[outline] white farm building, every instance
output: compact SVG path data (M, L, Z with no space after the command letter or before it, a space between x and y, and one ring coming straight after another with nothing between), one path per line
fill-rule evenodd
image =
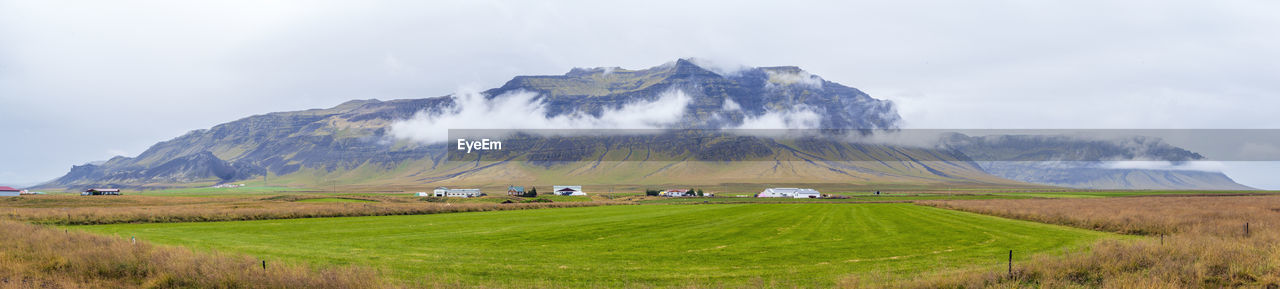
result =
M757 197L766 198L821 198L821 194L816 190L804 188L768 188L757 195Z
M479 189L450 189L446 187L439 187L434 190L432 194L433 197L452 197L467 198L485 196Z
M555 195L572 196L586 196L585 192L583 192L581 186L553 186L553 192Z

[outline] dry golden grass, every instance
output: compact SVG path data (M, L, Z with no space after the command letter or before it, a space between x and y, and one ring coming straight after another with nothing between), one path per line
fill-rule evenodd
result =
M893 285L902 288L1280 288L1280 227L1280 196L1236 196L1232 197L1146 197L1091 199L1037 199L1003 200L924 201L920 204L1005 217L1146 236L1136 240L1107 240L1094 244L1089 250L1051 256L1035 256L1032 260L1016 263L1012 276L1003 268L998 270L943 273ZM851 287L868 283L851 277L846 283ZM1244 229L1245 223L1249 224L1248 235Z
M385 282L371 271L354 268L331 268L316 270L304 266L270 263L265 270L258 259L206 253L196 253L182 248L153 246L145 242L134 243L128 240L79 232L70 232L0 219L0 276L0 288L384 288L396 286Z
M262 198L203 198L181 197L121 196L87 198L76 196L43 196L24 200L0 202L0 219L9 219L41 224L70 225L83 225L129 223L228 221L328 217L406 215L507 210L578 207L623 204L629 203L600 201L594 202L530 203L501 204L497 203L439 203L416 201L416 199L377 197L360 197L360 199L379 201L364 203L315 203L295 202L299 197L289 196Z

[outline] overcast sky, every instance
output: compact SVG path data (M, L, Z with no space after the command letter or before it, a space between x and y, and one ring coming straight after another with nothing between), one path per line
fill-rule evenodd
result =
M516 75L561 74L574 67L616 66L644 69L687 56L752 66L796 65L826 79L862 89L874 97L895 101L907 128L1280 128L1275 112L1280 103L1280 1L866 1L813 2L587 1L573 2L507 1L14 1L0 1L0 185L23 186L55 178L75 165L119 155L135 156L154 143L194 130L260 113L334 106L349 99L431 98L464 89L494 88ZM1280 187L1280 181L1258 172L1230 174L1248 185Z

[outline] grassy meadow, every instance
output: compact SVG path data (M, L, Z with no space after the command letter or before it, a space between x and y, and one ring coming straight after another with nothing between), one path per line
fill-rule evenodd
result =
M318 288L350 289L357 288L396 288L398 284L389 282L373 271L353 266L318 268L303 262L272 262L264 269L259 260L245 255L196 252L181 247L161 246L103 235L57 229L0 219L0 266L0 288Z
M733 191L702 198L663 198L626 190L580 197L538 196L548 202L495 194L481 198L423 198L408 192L350 191L315 192L304 189L247 186L242 188L203 188L137 192L119 196L40 195L0 198L0 288L289 288L298 283L310 288L385 288L392 287L471 288L619 287L636 288L795 288L1244 288L1280 286L1280 234L1270 226L1280 223L1280 196L1262 192L1144 191L1101 191L1034 189L884 189L881 195L859 188L821 190L839 199L741 198ZM1005 274L1008 249L1016 252L1014 275ZM262 275L261 260L274 264ZM1250 223L1251 233L1245 236L1242 223Z
M1063 256L1038 256L1018 267L1012 276L1000 271L972 272L919 280L899 286L905 288L1234 288L1280 288L1280 228L1280 196L1270 195L1207 196L1196 193L1170 195L1097 199L1043 199L932 201L922 203L938 207L1082 228L1146 236L1138 240L1122 242L1104 240L1090 246L1090 250L1077 252Z
M199 223L122 224L72 227L79 230L199 249L241 253L266 259L319 264L369 266L410 285L454 284L463 286L528 287L599 287L654 286L739 287L743 286L832 287L849 276L859 274L887 274L905 276L939 270L1002 265L1009 249L1021 258L1035 252L1058 252L1063 248L1080 247L1110 234L907 204L726 204L722 205L668 205L614 206L426 215L273 220Z

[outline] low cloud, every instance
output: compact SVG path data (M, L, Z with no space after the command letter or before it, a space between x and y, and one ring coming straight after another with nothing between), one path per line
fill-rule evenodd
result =
M822 78L804 71L794 72L782 72L766 71L769 77L768 82L766 85L767 88L779 86L800 85L816 89L822 89L823 83L823 79Z
M701 57L687 59L694 64L704 69L708 70L725 77L736 76L740 75L744 71L752 69L752 67L739 63L741 62L731 61L724 59Z
M730 129L815 129L820 128L822 115L805 105L799 105L790 109L782 110L770 110L758 116L746 116L741 124Z
M391 124L389 134L394 138L411 140L423 143L438 143L447 141L449 129L657 129L664 128L681 121L692 98L680 90L673 90L662 93L654 101L641 101L628 103L615 108L604 109L598 116L579 112L575 112L549 117L547 105L537 93L522 91L503 94L488 99L481 93L468 90L453 94L454 104L439 113L423 111L408 119Z
M742 109L741 105L731 99L727 98L725 98L721 106L723 111L741 111Z
M1221 162L1215 161L1192 161L1180 162L1158 161L1107 161L1102 163L1102 167L1110 169L1131 169L1154 170L1181 170L1194 171L1217 172L1223 172L1227 166Z

